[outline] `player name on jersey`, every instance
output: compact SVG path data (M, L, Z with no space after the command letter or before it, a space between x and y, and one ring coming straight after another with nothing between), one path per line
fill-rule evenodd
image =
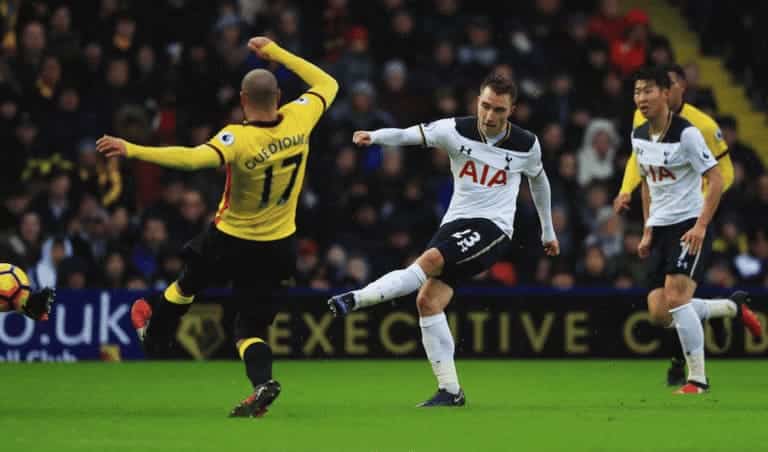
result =
M306 140L306 134L298 134L290 137L279 138L271 142L265 146L258 152L256 156L246 161L245 164L246 168L251 169L256 168L258 164L265 161L278 152L287 149L291 147L305 144Z

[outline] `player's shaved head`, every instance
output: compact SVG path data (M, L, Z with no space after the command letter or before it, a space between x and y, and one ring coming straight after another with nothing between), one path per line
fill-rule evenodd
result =
M242 80L241 89L242 92L252 106L261 109L270 109L276 106L278 97L280 92L276 78L271 72L263 69L254 69L246 74Z

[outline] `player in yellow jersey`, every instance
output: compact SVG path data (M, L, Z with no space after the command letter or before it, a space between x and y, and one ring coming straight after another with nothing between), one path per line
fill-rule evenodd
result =
M670 64L665 67L669 75L672 84L669 91L669 107L676 114L686 119L701 132L708 147L718 161L723 179L723 193L733 184L734 174L733 165L725 142L720 129L714 119L690 104L682 102L687 84L683 68L676 64ZM636 155L632 153L626 165L621 187L619 193L613 201L614 210L619 213L629 208L632 192L640 186L641 178L638 167ZM633 119L633 130L647 121L636 108Z
M297 202L304 178L311 131L336 96L338 84L332 77L314 65L292 54L264 36L249 40L248 47L261 58L282 64L303 79L311 87L303 95L278 109L280 90L273 73L261 69L251 70L242 80L240 97L245 119L242 124L226 126L208 142L196 147L144 147L107 135L98 140L97 149L108 156L126 156L181 170L189 170L226 166L226 184L213 226L184 246L185 266L179 279L170 285L163 294L149 301L137 300L131 310L131 318L149 356L166 357L180 319L200 291L219 280L232 281L233 301L236 305L235 334L236 344L255 392L233 409L229 416L244 417L261 417L280 392L280 386L272 377L272 352L264 339L277 309L269 296L275 291L292 284L295 261L295 219Z
M724 192L731 186L734 178L734 170L727 146L718 125L711 117L689 104L682 102L686 87L685 73L682 67L675 64L671 64L664 67L669 76L671 83L668 100L669 108L676 114L686 119L701 132L708 147L717 160L722 175ZM615 212L619 213L629 208L632 192L642 183L637 162L637 157L633 151L628 161L620 190L613 202ZM679 386L685 383L685 360L681 353L679 346L672 346L677 354L671 361L671 365L667 373L667 383L671 386ZM634 113L633 124L633 130L637 128L647 121L637 108ZM724 326L721 320L713 319L710 323L714 328L716 336L722 336L724 332ZM674 329L671 329L673 343L678 340ZM702 189L706 191L707 182L705 178Z

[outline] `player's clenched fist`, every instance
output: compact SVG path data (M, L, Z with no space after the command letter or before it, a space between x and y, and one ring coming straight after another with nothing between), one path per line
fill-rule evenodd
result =
M372 140L370 132L364 131L355 131L353 135L353 139L352 140L355 145L360 146L368 146L372 144Z
M559 242L558 240L554 240L549 242L544 243L545 254L548 256L558 256L560 253Z
M267 37L260 36L252 38L248 41L248 48L256 54L262 59L269 60L270 58L268 54L262 50L262 49L273 41Z
M125 142L121 139L107 135L105 135L97 140L96 145L97 151L103 154L107 157L120 156L125 156L127 152Z
M621 193L617 195L613 202L613 206L615 214L619 214L625 211L629 210L630 205L631 195L627 193Z

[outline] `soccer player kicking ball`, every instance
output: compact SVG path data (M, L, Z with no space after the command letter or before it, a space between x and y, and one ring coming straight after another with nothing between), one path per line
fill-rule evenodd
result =
M549 182L543 168L539 141L534 134L510 123L508 119L515 107L517 88L513 81L493 73L481 83L476 117L451 118L403 129L387 129L354 132L353 141L358 146L381 145L418 145L443 149L449 154L454 182L454 193L440 227L421 256L409 267L388 273L361 289L332 297L328 302L331 311L338 316L418 291L417 302L424 348L438 382L438 391L433 397L418 406L424 407L465 405L465 395L460 386L454 362L454 343L444 311L451 299L456 285L487 269L509 250L516 208L517 197L522 174L527 177L542 227L542 240L546 254L552 256L559 255L559 245L552 225Z
M662 326L675 326L681 343L688 369L687 383L677 390L677 394L699 394L708 390L709 386L705 371L703 318L734 317L740 319L753 335L759 336L763 333L756 315L745 305L749 299L745 292L737 292L728 299L705 300L692 298L698 282L703 277L711 246L707 228L717 208L722 192L723 181L717 161L707 146L701 132L687 120L673 113L668 106L670 78L665 70L657 68L640 70L635 78L634 95L635 104L647 121L632 131L631 140L642 178L642 198L645 227L638 251L641 258L649 258L647 265L651 290L648 296L648 307L653 322ZM709 187L704 198L701 191L702 174Z
M131 318L149 356L166 356L182 315L187 312L196 295L211 284L227 280L232 281L233 301L236 305L235 331L236 345L254 389L253 393L234 408L230 417L255 417L263 415L282 389L272 377L272 352L264 339L278 309L270 298L273 292L292 284L295 267L295 220L297 203L303 182L309 149L309 136L316 123L337 95L338 84L331 76L312 64L286 51L267 38L257 37L249 40L248 47L263 59L280 63L301 77L311 87L302 96L278 109L280 94L276 78L271 72L259 69L250 71L242 80L240 97L245 119L242 124L226 126L208 142L195 148L175 147L144 147L108 135L98 140L97 149L108 156L125 156L183 170L226 166L226 183L219 209L210 228L184 246L185 266L180 278L155 299L135 301L131 311Z

